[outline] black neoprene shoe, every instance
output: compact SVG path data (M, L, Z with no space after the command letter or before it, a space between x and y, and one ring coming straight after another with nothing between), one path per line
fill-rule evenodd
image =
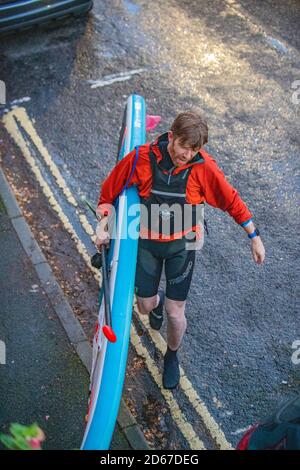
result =
M180 375L179 362L176 351L173 351L168 348L168 349L164 357L164 362L163 381L163 385L165 389L170 389L170 390L174 389L178 386L180 379Z
M164 302L165 294L163 290L159 290L158 293L160 300L158 306L150 312L149 316L149 320L151 328L156 330L160 329L163 322L163 306Z

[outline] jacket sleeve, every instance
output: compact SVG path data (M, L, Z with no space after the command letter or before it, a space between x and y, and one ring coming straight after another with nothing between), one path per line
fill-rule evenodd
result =
M103 182L101 186L96 212L102 216L106 214L106 215L110 215L111 211L111 207L117 197L121 192L130 175L131 175L132 170L136 152L137 151L133 150L117 163L108 176ZM138 183L137 173L134 171L129 182L128 187L132 186L134 184Z
M211 158L205 161L205 173L204 196L207 203L212 206L220 209L229 213L234 219L237 224L243 225L251 219L252 215L247 206L241 198L238 192L234 187L230 185L221 169L218 166L216 162L213 158Z

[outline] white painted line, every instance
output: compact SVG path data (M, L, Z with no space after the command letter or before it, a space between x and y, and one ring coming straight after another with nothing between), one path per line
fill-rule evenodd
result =
M231 435L236 436L244 433L248 431L251 427L251 425L248 425L250 426L243 428L235 430L237 431L231 432Z
M102 87L109 85L110 85L116 82L120 82L128 80L134 75L143 73L144 72L148 70L145 68L141 68L139 69L133 70L126 72L121 72L117 74L114 74L108 75L98 80L88 80L88 82L91 86L91 88L95 88Z
M274 48L279 52L283 54L287 54L292 53L294 57L299 57L299 52L296 48L273 37L267 34L265 26L258 23L256 19L240 5L238 4L236 0L225 0L225 5L226 3L228 9L237 16L246 22L251 32L255 34L259 33L265 38L266 42Z
M266 36L266 39L269 44L273 47L280 52L284 54L286 54L288 53L288 49L282 42L277 39L272 37Z
M16 99L11 102L10 104L12 105L21 104L21 103L30 101L32 99L29 97L25 97L17 99Z

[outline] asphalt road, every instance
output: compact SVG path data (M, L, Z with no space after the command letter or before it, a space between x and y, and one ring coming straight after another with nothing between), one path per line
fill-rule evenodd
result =
M145 97L149 113L163 116L160 125L149 139L166 130L178 112L191 108L204 112L209 124L209 141L207 149L214 157L232 185L236 187L253 214L255 224L259 227L266 250L266 261L262 267L254 264L246 234L227 214L207 206L206 211L210 233L202 250L197 253L197 264L187 306L188 328L180 354L181 362L195 389L225 433L229 442L235 444L246 427L271 410L279 402L300 388L300 365L292 362L293 342L300 339L299 314L297 285L299 281L298 220L300 128L300 98L292 84L300 78L300 1L176 1L96 1L90 18L43 31L35 31L1 40L0 51L1 64L0 79L5 81L7 89L7 112L14 106L24 106L45 146L77 198L84 194L96 203L101 182L115 163L118 132L126 98L130 93L139 93ZM62 206L66 204L50 177L49 182Z

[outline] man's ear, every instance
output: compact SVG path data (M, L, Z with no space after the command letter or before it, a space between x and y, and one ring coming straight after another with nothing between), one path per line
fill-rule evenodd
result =
M173 133L170 129L168 132L168 138L169 142L172 141L174 136L173 137Z

